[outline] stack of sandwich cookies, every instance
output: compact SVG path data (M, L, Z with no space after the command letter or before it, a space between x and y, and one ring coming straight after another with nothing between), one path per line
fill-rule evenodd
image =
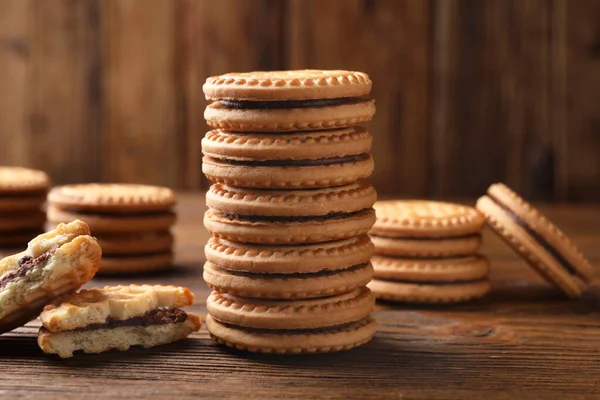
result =
M169 188L132 184L79 184L53 188L48 195L48 220L52 223L66 222L78 218L88 223L93 233L102 247L104 253L100 274L121 274L153 271L168 268L172 263L172 254L173 238L169 230L175 222L176 217L172 209L176 201L173 193Z
M204 279L214 290L208 301L207 328L215 339L229 346L252 351L283 353L304 353L346 350L364 343L373 336L377 325L370 317L374 297L365 286L373 275L370 260L374 248L366 234L376 220L372 206L376 199L375 189L363 179L372 174L371 135L364 128L352 125L370 120L374 112L374 101L361 98L370 92L371 83L366 74L347 71L314 71L310 70L232 74L209 78L203 88L208 99L214 101L204 113L208 123L213 129L203 139L203 171L214 183L206 197L208 209L203 223L213 235L205 249L207 260L204 269Z
M417 303L458 302L469 300L483 296L488 292L490 287L488 279L489 266L487 258L477 254L481 241L481 233L484 223L483 217L471 207L450 203L427 201L383 201L375 204L377 220L370 233L375 249L375 255L372 260L375 271L374 280L368 285L378 298L386 300Z
M200 316L188 313L180 308L192 305L194 296L187 288L171 286L130 285L128 286L108 286L103 289L84 290L62 299L60 303L46 306L41 315L43 327L39 330L38 343L45 353L58 355L62 358L72 357L75 351L82 351L86 353L99 353L113 349L125 351L131 347L139 345L147 348L180 340L199 330L201 326Z
M594 273L592 266L566 235L531 205L504 184L499 183L491 185L488 189L487 194L478 200L476 207L485 217L490 227L548 281L558 287L568 296L574 298L580 297L587 286L592 280Z
M46 218L42 208L50 182L47 174L41 171L17 167L0 167L0 248L25 247L29 240L44 231L44 225Z
M39 315L43 307L58 297L75 291L92 278L99 268L101 260L101 248L91 236L87 224L77 220L68 224L59 224L57 228L39 236L30 241L25 251L0 260L0 333L7 332L26 323Z

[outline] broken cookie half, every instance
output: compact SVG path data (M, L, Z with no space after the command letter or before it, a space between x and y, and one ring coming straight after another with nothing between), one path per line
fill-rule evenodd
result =
M88 225L81 221L76 220L67 224L59 224L54 230L40 235L30 241L25 251L0 260L0 334L4 333L23 325L38 316L45 305L59 297L77 290L94 276L100 266L102 251L95 239L91 237Z
M128 286L108 286L103 289L83 290L63 299L60 304L46 306L41 316L43 326L39 331L38 344L45 353L58 355L62 358L73 357L73 352L81 350L86 353L99 353L113 349L125 351L131 346L140 345L147 348L180 340L201 328L201 321L198 315L186 313L181 307L192 305L194 296L189 289L181 287L154 285L130 285Z

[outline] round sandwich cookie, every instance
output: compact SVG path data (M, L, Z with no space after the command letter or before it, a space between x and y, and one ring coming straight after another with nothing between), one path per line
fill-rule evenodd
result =
M50 180L48 176L45 172L37 170L19 167L4 166L0 166L0 196L15 195L25 195L44 194L50 185Z
M374 279L369 285L377 297L386 300L416 303L433 303L440 302L449 303L470 300L484 295L489 291L490 287L487 277L489 272L489 261L483 256L476 255L464 257L433 259L405 259L380 256L373 256L372 261L375 270Z
M176 221L176 215L170 211L151 213L102 213L80 212L61 209L53 205L49 205L47 209L47 218L50 223L56 224L69 222L73 220L78 219L85 221L93 232L100 235L111 234L116 234L167 231Z
M260 71L256 72L232 73L207 78L203 88L207 100L277 101L345 98L361 97L370 93L372 85L370 78L366 73L354 71L336 70L287 70L283 71Z
M23 211L11 213L0 214L0 233L5 234L13 233L22 231L41 230L46 220L46 216L40 209L30 211ZM69 222L75 219L75 218L69 221Z
M16 195L13 194L9 195L0 194L0 219L2 214L8 214L26 212L35 212L40 211L42 204L45 202L46 196L44 192L36 193L32 194Z
M334 327L310 330L259 330L247 328L241 328L218 321L209 314L206 318L206 327L213 338L220 343L229 347L252 352L283 354L299 354L326 353L344 351L363 345L370 341L377 331L377 324L373 318L367 317L359 321Z
M484 217L472 207L458 204L434 201L411 200L378 201L374 206L377 215L377 219L370 232L371 238L375 246L375 254L403 257L452 257L473 254L478 250L481 244L481 238L480 233L485 223Z
M48 193L48 202L58 208L66 210L101 213L142 212L153 212L169 210L175 203L175 197L170 188L136 184L113 184L92 183L88 184L80 184L55 187Z
M74 292L93 277L100 266L101 258L101 250L94 238L91 237L89 227L81 221L74 221L68 224L60 224L56 229L33 238L29 243L25 251L0 259L0 333L7 332L28 322L38 316L44 306L63 295Z
M221 322L242 327L275 330L302 329L316 329L359 321L368 316L373 310L375 303L375 298L367 287L362 287L349 292L329 297L306 300L273 300L255 299L239 297L217 291L213 291L207 300L207 310L211 316Z
M222 101L213 103L207 106L204 115L208 125L213 128L239 132L270 132L293 131L304 131L330 129L347 127L370 121L375 113L375 100L347 99L338 99L330 102L336 105L324 106L299 105L291 102L286 102L285 106L290 108L273 108L273 105L261 103L257 105L238 102L234 103Z
M389 281L385 280L373 279L367 286L371 289L378 299L391 301L411 303L458 303L476 299L484 296L490 291L490 282L486 279L475 281L448 283L424 283Z
M373 267L370 262L354 265L348 268L339 270L324 270L312 273L251 273L226 269L207 261L204 265L203 277L208 286L221 292L243 297L282 299L314 298L334 295L347 292L359 287L365 286L371 279L373 275Z
M205 248L206 260L224 269L259 274L267 274L272 273L287 274L318 273L324 271L334 271L343 270L358 265L368 263L373 253L373 246L367 235L364 235L342 240L313 244L279 246L238 243L215 237L210 238Z
M242 189L219 184L213 185L207 194L206 201L209 208L204 217L204 223L207 229L219 238L247 243L273 244L316 243L348 238L367 233L375 221L375 213L372 206L376 199L376 192L369 183L363 181L352 184L338 187L308 190L293 190L287 191Z
M153 272L165 270L171 268L173 261L173 254L169 251L160 253L121 256L115 255L103 255L102 260L102 264L97 274L110 275L121 275Z
M198 315L187 312L182 308L193 305L194 295L188 288L158 285L120 285L81 291L62 298L46 306L40 316L42 326L38 333L38 344L45 354L55 354L62 358L69 358L79 351L90 354L99 353L114 349L126 352L131 346L142 346L147 348L180 340L201 328L201 321Z
M147 254L170 251L173 245L173 236L169 231L155 232L127 235L116 235L96 236L98 243L101 247L105 256L115 256Z
M312 188L344 185L370 176L374 167L373 159L370 154L372 138L369 132L361 127L348 128L325 131L291 133L285 134L235 133L218 130L209 131L202 141L203 161L203 172L211 180L239 187L258 188Z
M242 350L254 352L286 354L321 353L348 350L368 342L375 334L377 326L374 320L369 316L374 304L374 298L368 289L362 288L341 295L312 300L296 301L268 301L242 298L216 292L212 293L207 302L209 313L207 317L207 328L213 338L222 344Z
M585 288L592 280L594 273L593 269L588 261L564 233L554 225L537 210L504 184L499 183L491 185L488 189L487 195L480 198L477 202L477 209L484 214L490 227L548 281L554 284L569 296L575 298L580 297Z
M484 279L488 276L489 270L489 262L486 257L479 255L451 258L429 259L415 259L388 257L376 255L371 260L375 270L374 277L378 279L397 281L422 282L424 283L433 282L440 282L473 281Z
M230 131L249 132L303 131L338 128L350 126L369 121L375 113L374 100L363 99L370 93L372 82L366 73L351 71L297 70L295 71L283 71L232 73L208 78L203 87L206 99L216 101L208 106L204 116L210 126Z

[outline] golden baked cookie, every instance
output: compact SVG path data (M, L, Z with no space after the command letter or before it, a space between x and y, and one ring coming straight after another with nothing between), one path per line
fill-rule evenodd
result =
M72 357L75 351L82 351L86 353L98 353L114 349L124 351L135 345L150 347L179 340L200 329L201 321L197 315L187 313L180 308L193 304L193 295L187 288L171 286L151 285L131 285L127 286L108 286L103 289L84 290L62 299L58 304L48 305L41 314L43 327L39 330L38 343L45 353L58 355L62 358Z
M136 184L115 184L91 183L89 184L80 184L55 187L48 193L48 202L58 208L75 211L108 212L131 212L168 211L175 203L175 196L169 188Z
M67 224L61 224L54 230L38 236L30 241L26 250L18 254L0 260L0 333L6 332L24 324L37 316L45 305L59 296L75 291L92 278L100 266L101 258L101 249L91 235L88 226L80 220Z
M504 184L498 183L490 186L486 195L477 200L477 209L484 214L490 227L549 282L555 285L570 297L576 298L581 296L584 290L591 281L594 275L594 271L589 262L565 234L531 205Z
M367 74L354 71L328 70L294 70L290 71L262 71L242 73L232 73L208 78L203 87L206 98L215 101L207 107L204 115L209 126L235 132L263 132L308 131L350 127L370 120L375 112L375 101L363 98L370 93L372 83Z
M50 187L50 180L47 174L43 171L19 167L4 166L0 166L0 195L30 195L35 193L39 194L44 192Z
M351 183L371 175L374 165L370 152L372 139L370 133L360 126L323 131L288 133L238 133L216 130L208 132L202 141L203 159L203 172L211 180L234 186L253 188L282 188L287 189L337 186Z
M480 233L485 223L484 217L474 208L464 205L436 201L414 200L392 200L377 202L374 206L377 217L376 221L370 232L375 248L375 253L388 256L409 257L453 257L474 254L479 248L481 244L481 238Z
M207 320L207 329L217 341L230 347L255 352L286 354L319 353L347 350L368 342L376 332L376 323L369 315L373 308L374 298L367 288L360 288L340 295L300 301L262 300L238 297L213 291L207 302L209 313Z

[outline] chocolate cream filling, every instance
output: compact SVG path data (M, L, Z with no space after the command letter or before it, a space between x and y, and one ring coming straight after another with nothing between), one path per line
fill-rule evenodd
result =
M358 98L347 97L345 98L319 99L299 100L273 101L247 101L225 100L220 101L221 105L229 109L280 109L303 108L323 107L349 104L358 101Z
M241 220L253 222L297 222L320 221L335 219L342 219L349 218L363 214L368 213L371 209L364 209L353 212L331 212L325 215L307 216L270 216L248 215L244 215L228 212L221 211L225 217L234 220Z
M338 332L355 326L359 327L366 324L366 321L368 317L361 320L352 322L325 327L308 329L275 329L255 328L235 325L225 322L213 317L215 320L229 328L240 330L253 333L258 333L287 334L291 335L298 334L309 334L332 333Z
M101 329L112 329L120 327L127 327L131 326L146 327L150 326L172 324L185 322L188 317L187 313L183 310L175 308L159 307L159 308L146 312L144 315L123 320L117 320L108 316L105 323L91 324L85 327L74 329L74 331L85 331Z
M228 273L232 275L245 277L252 278L256 277L267 278L274 278L272 279L281 278L312 278L329 276L336 275L342 273L351 272L359 270L364 268L369 264L364 263L362 264L358 264L345 269L337 270L329 270L325 269L317 272L309 273L291 273L287 274L283 273L254 273L242 271L227 270L227 274ZM218 267L224 270L224 268Z
M499 207L503 209L510 218L522 228L541 246L557 260L569 273L569 274L585 281L589 280L577 271L577 270L562 254L537 232L523 220L514 213L494 197L488 194L488 195Z
M296 166L321 166L338 164L353 163L369 160L369 154L364 154L352 155L319 159L309 159L297 160L293 159L275 160L263 160L259 161L251 160L238 160L222 158L216 158L221 162L232 165L249 166Z
M18 262L18 266L17 268L7 272L0 276L0 289L4 289L9 283L13 282L26 275L28 271L30 271L44 263L49 260L52 254L56 251L58 247L54 247L39 256L35 258L29 256L25 256L21 258Z

